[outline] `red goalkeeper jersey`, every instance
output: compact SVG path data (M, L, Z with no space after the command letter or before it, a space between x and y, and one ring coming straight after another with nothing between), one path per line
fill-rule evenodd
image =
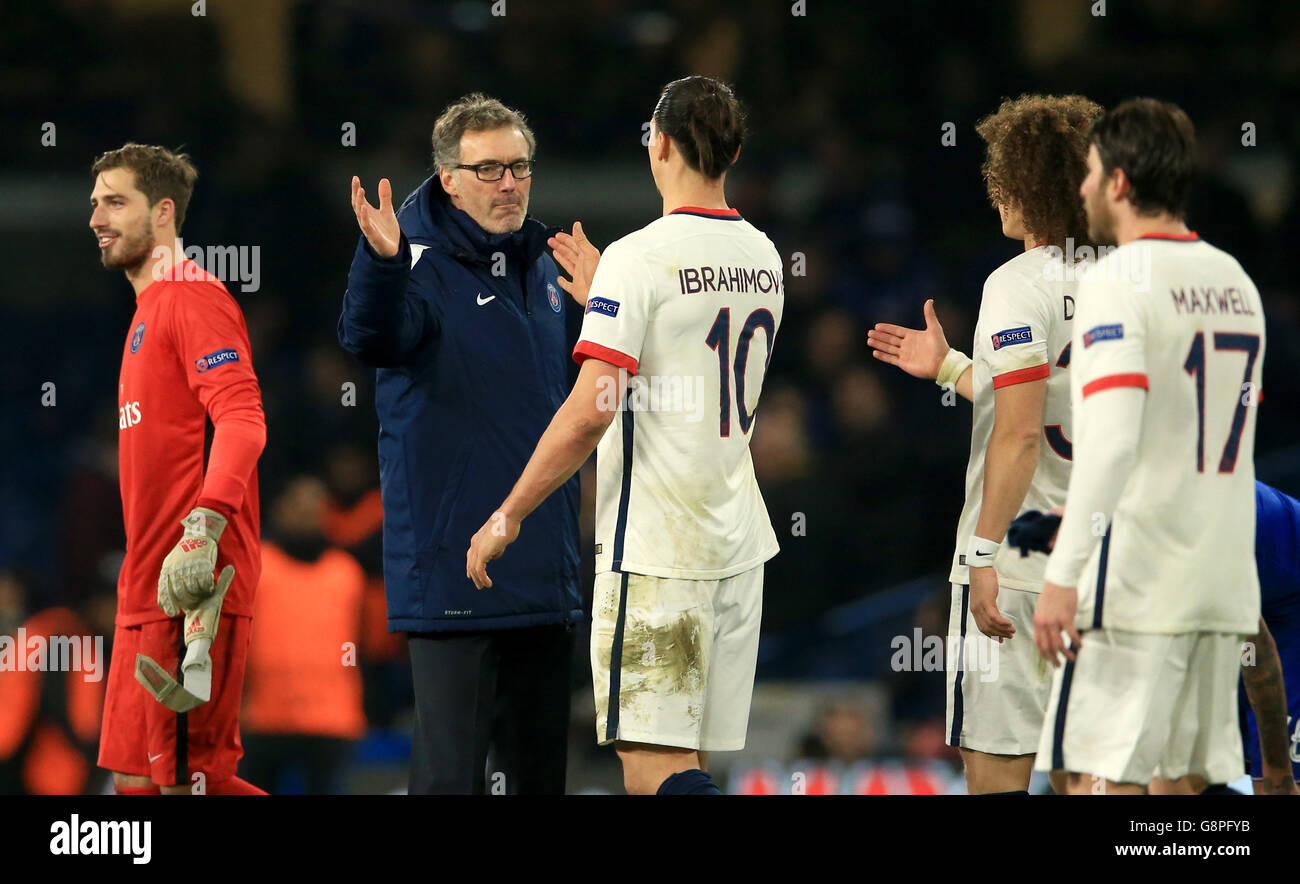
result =
M219 542L216 572L233 563L237 573L223 605L223 613L252 616L254 592L260 575L259 508L256 462L265 444L266 430L259 385L253 368L248 336L241 310L221 281L187 260L140 292L123 351L119 388L119 473L127 547L118 582L117 626L130 626L167 618L157 604L157 583L163 560L184 534L180 521L198 504L228 515L229 522ZM210 453L204 463L207 420L214 425Z

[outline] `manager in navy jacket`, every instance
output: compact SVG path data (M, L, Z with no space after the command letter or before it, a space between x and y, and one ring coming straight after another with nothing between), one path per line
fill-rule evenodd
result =
M352 180L352 202L362 234L350 270L337 336L344 349L377 368L376 402L380 425L379 457L384 519L383 545L389 631L408 633L417 714L410 777L410 793L563 792L574 626L582 615L579 575L579 482L573 478L543 504L511 549L495 566L493 587L479 592L465 574L465 552L473 535L508 492L568 391L565 298L557 282L557 266L545 249L550 230L527 215L535 139L521 114L490 98L474 93L447 107L432 130L435 171L394 213L388 179L379 182L379 209L370 206L358 178ZM486 769L490 750L494 761L490 783Z

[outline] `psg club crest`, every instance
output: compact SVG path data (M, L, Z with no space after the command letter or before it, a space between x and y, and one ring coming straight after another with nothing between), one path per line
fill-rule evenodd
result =
M131 339L130 348L130 352L133 354L137 352L141 345L143 340L145 329L145 323L141 322L134 331Z
M548 282L547 289L549 302L554 312L560 313L562 309L562 301L556 288L553 284Z

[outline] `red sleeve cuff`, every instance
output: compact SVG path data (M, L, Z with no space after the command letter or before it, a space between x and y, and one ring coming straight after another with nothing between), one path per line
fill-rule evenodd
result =
M1090 381L1083 386L1082 395L1085 398L1093 393L1117 387L1137 387L1145 390L1149 389L1148 378L1144 373L1126 373L1106 376Z
M196 507L200 507L210 509L229 519L234 515L236 509L227 503L214 498L202 497L196 503Z
M572 355L575 362L580 364L588 358L595 358L620 368L627 370L630 374L635 375L638 369L638 360L617 350L603 346L587 340L580 340L575 347Z
M1006 372L993 378L993 386L995 390L1022 383L1044 379L1050 376L1050 367L1048 363L1044 363L1038 366Z

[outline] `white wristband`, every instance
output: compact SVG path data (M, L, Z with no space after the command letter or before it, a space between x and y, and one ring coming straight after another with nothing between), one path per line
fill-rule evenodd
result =
M937 385L943 387L951 385L955 386L961 376L973 363L972 359L954 348L951 347L938 372L935 380Z
M1000 548L1001 544L976 536L972 536L966 552L966 566L976 568L991 567Z

